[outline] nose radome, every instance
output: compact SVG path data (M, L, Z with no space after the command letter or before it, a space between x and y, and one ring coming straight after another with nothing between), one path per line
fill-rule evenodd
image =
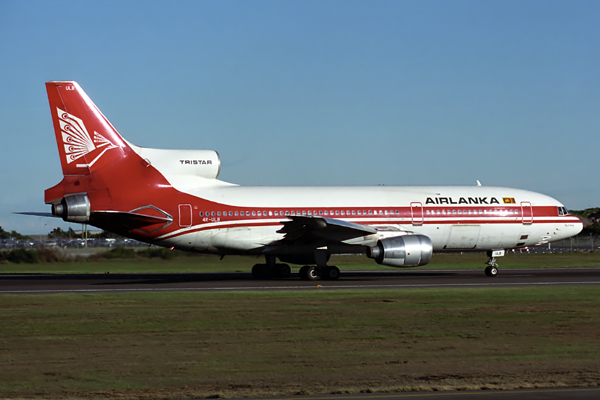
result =
M574 224L573 231L573 236L579 234L583 229L583 224L581 220L580 220Z
M564 236L564 238L568 238L577 235L582 231L583 227L583 224L579 219L575 220L571 223L567 223L559 230L563 232L561 236Z

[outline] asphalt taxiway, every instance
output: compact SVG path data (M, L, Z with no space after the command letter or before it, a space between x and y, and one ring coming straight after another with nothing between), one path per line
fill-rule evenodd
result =
M290 290L381 289L499 287L543 286L554 285L600 285L600 267L588 267L584 268L561 268L501 269L499 274L493 278L485 276L483 270L415 270L367 271L342 271L342 277L337 281L301 281L295 272L291 277L283 279L261 280L253 279L250 273L211 273L119 274L58 274L44 275L36 274L26 275L6 274L0 275L0 294L33 294L56 293L172 291L201 291L206 292L256 290Z

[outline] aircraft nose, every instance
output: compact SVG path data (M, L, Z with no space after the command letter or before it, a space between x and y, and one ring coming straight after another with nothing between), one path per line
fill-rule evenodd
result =
M567 239L578 234L582 231L583 227L583 223L578 218L574 217L568 221L555 225L555 240Z
M579 234L582 230L583 229L583 225L582 221L577 218L574 218L572 222L568 223L565 223L564 230L567 235L565 238L571 237Z
M578 220L578 221L574 223L572 236L574 236L578 234L582 231L583 227L583 224L581 220Z

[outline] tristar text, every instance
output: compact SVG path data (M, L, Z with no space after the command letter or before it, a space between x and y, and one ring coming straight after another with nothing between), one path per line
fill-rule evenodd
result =
M180 163L183 165L212 165L212 160L180 160Z
M500 204L496 197L459 197L458 199L450 197L428 197L425 203L428 204Z

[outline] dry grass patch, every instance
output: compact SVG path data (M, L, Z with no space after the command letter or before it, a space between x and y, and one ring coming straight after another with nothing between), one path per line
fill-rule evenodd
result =
M496 388L550 386L596 385L600 378L600 287L550 287L530 288L357 291L279 292L191 293L0 296L0 397L94 397L171 398L219 396L229 397L267 395L369 391Z

